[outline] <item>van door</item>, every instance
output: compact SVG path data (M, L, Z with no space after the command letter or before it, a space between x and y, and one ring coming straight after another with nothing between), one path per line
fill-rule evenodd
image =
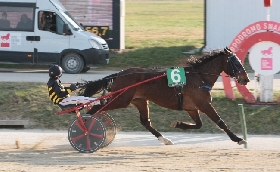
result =
M2 17L0 20L0 61L4 62L27 63L33 63L33 54L34 50L33 45L33 41L37 38L34 35L34 15L36 4L34 3L18 3L4 2L0 2L0 16Z
M52 11L47 11L39 10L36 12L38 21L37 27L35 24L35 35L41 37L39 38L41 39L34 42L35 54L35 58L38 64L39 63L59 63L60 53L64 50L69 48L70 35L63 35L63 26L65 22L62 19L58 14Z

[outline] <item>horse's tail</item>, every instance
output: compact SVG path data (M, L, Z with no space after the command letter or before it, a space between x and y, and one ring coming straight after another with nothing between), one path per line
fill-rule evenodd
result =
M85 96L86 97L90 97L94 95L95 94L97 94L104 90L110 91L111 89L112 82L115 80L118 74L119 73L115 73L101 79L93 81L85 81L85 83L81 84L80 83L79 90L79 95Z

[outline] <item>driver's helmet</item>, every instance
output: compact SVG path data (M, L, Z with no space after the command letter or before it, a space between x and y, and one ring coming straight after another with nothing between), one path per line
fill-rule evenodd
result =
M59 77L58 78L62 76L62 68L61 67L57 65L54 65L50 67L49 70L49 76L53 78Z

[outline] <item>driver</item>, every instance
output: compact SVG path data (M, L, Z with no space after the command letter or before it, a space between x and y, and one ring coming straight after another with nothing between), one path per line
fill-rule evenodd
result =
M68 105L73 105L84 104L88 102L96 99L97 98L93 98L81 96L71 96L68 94L77 89L77 87L75 84L71 84L70 87L64 87L61 83L60 79L59 79L62 75L62 69L61 67L57 65L54 65L49 68L49 80L47 84L49 95L49 97L53 103L57 105L61 108L63 109ZM96 105L100 104L100 101L98 99L97 101L93 101L90 105Z

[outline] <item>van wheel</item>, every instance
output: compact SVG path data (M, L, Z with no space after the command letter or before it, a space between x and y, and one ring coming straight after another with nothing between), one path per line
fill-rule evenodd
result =
M62 60L62 66L63 70L67 73L73 74L80 73L84 66L84 62L80 55L74 53L70 53L66 55L65 55Z

